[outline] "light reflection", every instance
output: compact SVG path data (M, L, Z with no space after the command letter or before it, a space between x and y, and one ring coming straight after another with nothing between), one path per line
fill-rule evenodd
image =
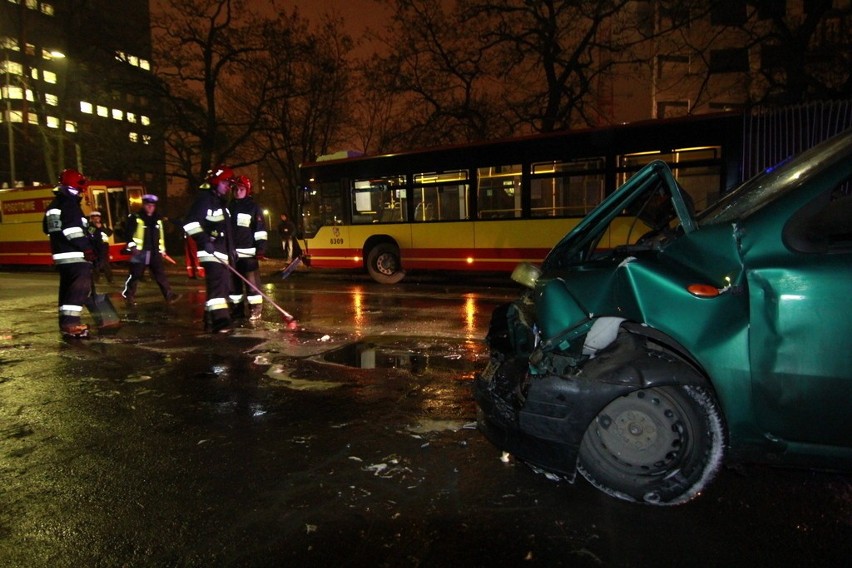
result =
M365 324L364 318L363 299L363 287L354 287L352 292L353 310L353 318L356 332L360 335Z
M805 295L793 294L782 294L779 298L783 301L801 301L806 299L807 297Z
M465 328L467 334L465 338L471 339L476 332L476 319L477 313L476 298L474 294L465 294L464 314Z

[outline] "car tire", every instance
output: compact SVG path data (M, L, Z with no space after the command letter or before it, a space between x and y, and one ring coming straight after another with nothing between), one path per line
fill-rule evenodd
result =
M685 503L699 494L714 478L723 460L725 433L719 406L709 389L701 386L664 386L637 390L611 401L596 417L587 429L581 444L578 469L585 479L605 493L624 500L657 505L673 505Z
M395 244L389 243L380 243L372 248L367 255L367 270L369 274L376 282L384 284L395 284L402 280L405 275L401 265L400 254L399 248Z

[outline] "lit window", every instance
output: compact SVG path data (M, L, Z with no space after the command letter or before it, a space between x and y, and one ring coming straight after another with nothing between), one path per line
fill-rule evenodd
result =
M128 112L127 111L126 115L128 122L135 123L137 122L137 118L135 114L136 113Z
M150 71L150 63L148 60L139 58L139 67L147 71Z
M34 125L38 125L38 116L35 112L31 112L27 114L28 120L26 121L30 124Z
M70 133L76 133L77 131L77 123L72 121L67 121L65 124L65 130Z
M17 111L13 110L10 114L10 122L17 123L22 123L23 121L23 116L22 111Z
M134 66L139 66L139 60L137 56L131 55L129 57L129 63Z
M30 9L37 10L38 8L38 0L26 0L26 7Z
M41 12L49 16L53 16L55 12L54 9L53 5L48 3L42 2L41 7Z
M16 75L23 75L23 66L19 63L6 60L8 61L3 62L2 70L4 73L8 72L9 74Z
M0 48L13 51L20 51L17 40L11 37L5 36L0 39Z
M135 143L139 141L138 133L134 132L130 132L129 135L129 139L130 141Z
M56 117L52 116L48 116L46 121L49 128L58 128L60 125L59 119Z
M123 116L124 114L122 110L118 109L112 109L111 114L112 114L112 118L116 120L123 120Z
M143 135L142 138L143 144L148 145L149 145L151 140L151 136L149 135Z
M26 92L26 100L30 102L34 102L35 100L33 91L31 89L27 89Z
M54 95L55 94L46 93L45 96L45 103L51 106L58 106L58 96Z
M92 114L94 109L92 103L90 103L85 101L81 101L80 104L80 111L83 113L88 114Z
M3 87L3 92L4 98L13 99L22 99L24 95L24 90L20 87L10 86L8 87Z
M139 118L141 118L141 124L146 126L150 125L150 118L147 116L143 115Z
M32 70L31 68L31 76L32 78L37 80L38 78L38 70L37 68L33 68Z
M108 117L109 115L107 107L101 105L97 105L96 110L97 115L101 117Z
M43 80L48 83L50 84L54 84L57 82L57 78L56 74L50 71L42 71Z

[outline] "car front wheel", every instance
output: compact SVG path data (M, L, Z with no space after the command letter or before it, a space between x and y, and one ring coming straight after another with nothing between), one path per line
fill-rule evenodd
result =
M612 401L598 414L587 430L581 444L578 469L591 484L608 494L621 499L657 505L674 505L686 502L699 494L713 479L722 462L724 446L724 428L719 407L709 389L699 386L665 386L637 390Z

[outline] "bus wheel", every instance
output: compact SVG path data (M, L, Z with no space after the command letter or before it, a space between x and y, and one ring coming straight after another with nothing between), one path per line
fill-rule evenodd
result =
M390 243L380 243L372 248L367 255L367 269L369 274L376 282L384 284L394 284L400 281L406 275L401 265L399 248L395 245Z

